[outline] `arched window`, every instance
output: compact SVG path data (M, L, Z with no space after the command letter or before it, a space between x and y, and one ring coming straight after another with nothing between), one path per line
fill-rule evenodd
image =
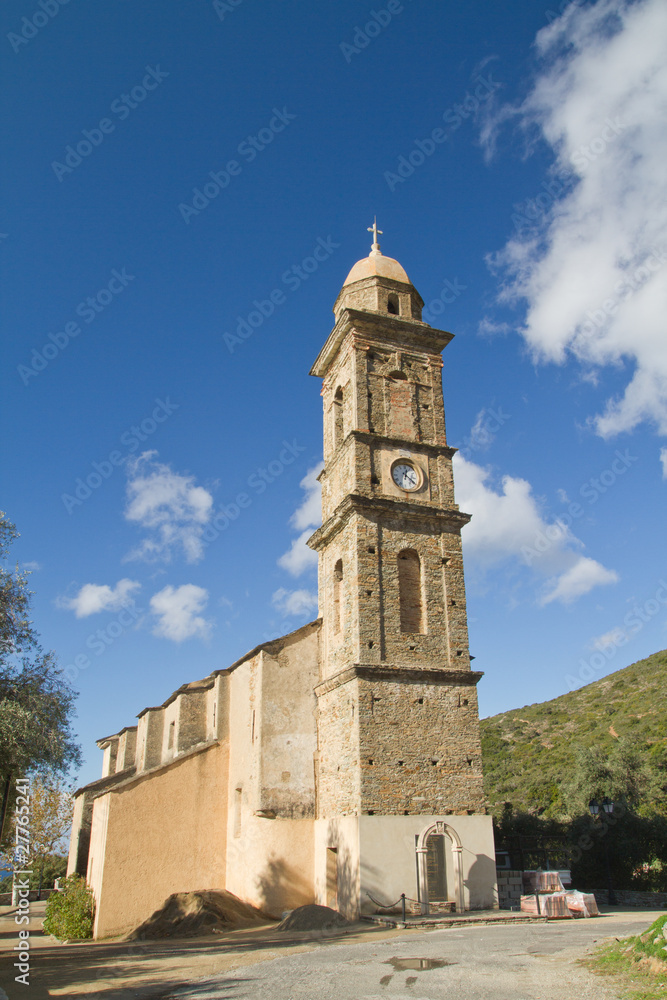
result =
M343 615L342 595L343 571L343 566L342 559L338 559L334 568L334 580L333 607L334 629L336 633L341 631Z
M397 558L399 590L400 614L400 628L403 633L424 633L425 619L423 604L421 570L421 563L418 553L411 548L400 551Z
M343 440L343 389L338 387L334 396L333 409L333 442L334 450L336 450Z
M398 296L393 294L388 297L387 309L388 313L395 315L399 315L399 303Z

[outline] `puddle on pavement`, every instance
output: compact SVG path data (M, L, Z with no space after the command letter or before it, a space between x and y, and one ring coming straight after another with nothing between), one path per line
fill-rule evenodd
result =
M420 971L440 968L458 963L442 959L418 958L401 958L393 957L382 964L389 964L393 967L395 971L404 971L409 970Z

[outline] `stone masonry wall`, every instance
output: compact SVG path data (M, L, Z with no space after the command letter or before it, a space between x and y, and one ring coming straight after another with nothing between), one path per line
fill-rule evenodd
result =
M364 678L359 680L359 730L361 769L361 808L363 813L446 815L484 812L482 765L477 716L476 687L447 683L443 677L418 681L408 675L395 680Z
M347 815L358 815L360 810L359 761L359 721L357 680L353 679L347 683L338 685L332 690L318 690L318 756L317 767L318 809L317 818L324 818Z
M622 906L645 907L651 909L660 909L667 908L667 893L632 890L614 890L618 905ZM609 905L608 890L604 889L600 890L596 889L594 893L596 900L599 904L605 905Z

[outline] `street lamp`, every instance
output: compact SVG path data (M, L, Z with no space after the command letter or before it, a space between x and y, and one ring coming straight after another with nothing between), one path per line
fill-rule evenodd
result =
M612 887L610 866L609 862L608 841L604 838L604 847L608 892L609 905L617 905L617 899ZM614 802L606 796L602 801L601 805L604 812L609 816L613 815L614 807ZM589 800L589 810L595 822L600 812L600 803L595 799Z

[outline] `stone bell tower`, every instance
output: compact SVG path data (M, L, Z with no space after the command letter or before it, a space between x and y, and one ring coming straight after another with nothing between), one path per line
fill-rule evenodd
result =
M353 266L334 305L335 324L310 373L323 379L325 467L321 475L323 524L308 541L319 554L319 600L322 619L321 676L316 692L318 700L317 816L321 822L340 826L343 817L392 817L413 817L416 837L428 817L484 815L476 684L482 675L470 669L460 530L470 519L455 504L452 470L453 450L446 439L441 373L441 353L453 335L431 327L420 319L423 301L400 264L381 253L376 225L370 255ZM362 857L366 846L359 826L352 836ZM348 909L362 888L358 870Z

